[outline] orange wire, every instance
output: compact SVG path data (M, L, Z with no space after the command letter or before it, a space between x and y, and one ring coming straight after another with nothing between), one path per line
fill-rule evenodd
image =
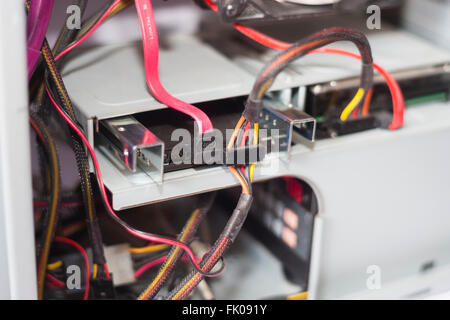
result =
M270 66L264 70L264 73L259 77L263 78L266 77L268 73L269 73L278 66L297 54L302 51L305 50L305 51L310 48L321 43L328 41L333 38L330 38L326 39L321 39L310 42L293 49L286 52L282 55L272 62Z
M242 192L246 194L250 194L248 187L246 183L243 178L242 178L234 167L230 166L229 165L229 169L240 183L242 187L243 191Z
M239 130L246 119L242 116L236 125L227 147L228 150L232 148L237 137ZM247 185L245 181L244 180L233 166L229 166L228 168L240 183L242 187L243 191L241 192L248 194L250 193Z
M227 149L231 149L232 148L235 141L237 137L238 133L239 130L243 123L244 123L245 119L243 116L239 119L239 120L230 139L229 143L227 147Z
M362 111L362 115L365 116L367 116L369 113L370 106L373 92L373 88L371 88L367 93L364 103Z

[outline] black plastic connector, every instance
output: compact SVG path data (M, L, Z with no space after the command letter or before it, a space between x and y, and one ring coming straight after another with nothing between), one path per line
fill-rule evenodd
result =
M112 278L112 274L111 274L109 279L104 278L92 279L90 281L91 291L90 289L91 297L91 298L99 300L111 300L116 298L116 294Z
M355 133L379 127L380 125L376 117L370 115L363 117L359 117L355 119L350 119L344 122L340 121L337 121L332 124L332 128L339 136L349 134Z
M246 102L244 111L242 115L246 120L252 123L253 123L257 122L262 108L262 100L256 100L249 97Z

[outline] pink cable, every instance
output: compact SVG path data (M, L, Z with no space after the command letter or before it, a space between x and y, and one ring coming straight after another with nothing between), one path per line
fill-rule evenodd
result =
M195 120L201 133L207 132L213 130L213 126L208 116L201 110L174 97L167 92L161 83L159 77L158 65L159 63L159 47L157 31L152 6L150 0L136 0L135 3L140 22L142 32L144 49L145 63L145 69L147 84L155 99L176 110L186 114Z
M83 133L57 104L50 93L47 87L46 88L47 94L51 101L57 111L77 134L82 140L88 150L93 162L97 176L98 183L100 192L102 196L105 201L106 208L109 214L119 220L121 220L114 211L109 202L107 195L105 186L103 180L98 160L92 147L87 139ZM146 234L143 234L136 232L125 225L122 225L126 231L135 236L142 239L158 243L166 244L179 247L184 250L187 255L191 258L193 264L200 270L201 268L196 261L195 256L192 251L187 245L177 241Z
M148 270L156 266L161 264L167 259L168 255L165 255L144 265L137 270L134 274L134 277L137 278L139 277ZM189 262L189 261L184 255L181 259L181 261L185 262Z
M148 270L156 266L161 264L166 260L167 256L168 255L166 255L159 258L148 263L141 267L134 273L134 277L137 278L139 277Z
M104 14L97 22L85 35L75 42L70 45L55 57L55 61L56 61L76 47L86 40L103 22L108 16L111 12L122 0L116 0L107 10Z

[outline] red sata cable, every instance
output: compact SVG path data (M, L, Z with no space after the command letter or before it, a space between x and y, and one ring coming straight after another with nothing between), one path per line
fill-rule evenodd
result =
M152 6L150 0L136 0L135 3L139 18L142 32L144 49L146 79L148 86L156 99L161 102L174 109L188 115L194 119L199 127L200 132L204 133L212 130L213 128L211 121L205 113L199 109L170 95L161 84L158 71L159 49L158 37Z
M397 82L390 73L374 62L373 66L382 76L386 82L392 95L393 111L393 118L389 128L391 130L397 129L403 126L405 105L403 95ZM269 48L277 50L285 50L291 46L292 44L278 40L259 32L253 29L239 24L233 23L232 26L240 32L251 39ZM312 50L310 53L328 53L342 55L354 58L360 60L362 56L351 52L339 49L327 48L321 48L316 50ZM210 6L213 11L217 12L217 5L210 0L204 0Z
M195 120L201 133L207 132L213 130L213 126L208 116L201 110L189 104L174 97L168 93L161 83L159 76L159 45L156 25L150 0L135 0L136 7L140 21L143 38L145 66L145 71L147 84L155 99L172 108L188 115ZM93 27L81 38L64 49L60 54L56 56L55 61L60 59L63 56L78 46L83 42L99 27L112 11L122 0L116 0L108 9Z

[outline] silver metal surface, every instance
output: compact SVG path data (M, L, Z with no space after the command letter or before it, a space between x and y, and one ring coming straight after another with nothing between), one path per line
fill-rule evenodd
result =
M22 1L3 1L0 13L0 299L36 299L37 295L34 235L34 222L32 200L29 128L28 119L28 105L25 40L25 11Z
M154 99L148 89L145 77L142 43L138 41L124 44L82 48L67 63L63 71L64 80L72 99L82 115L81 122L86 126L86 119L105 119L158 109L167 107ZM253 84L253 77L209 46L204 44L193 36L187 35L173 35L161 38L160 63L159 71L162 83L168 91L176 97L189 103L195 103L248 94Z
M126 116L112 119L102 120L99 124L99 133L100 137L99 141L105 145L118 159L122 161L131 172L135 173L138 166L156 182L159 183L163 181L164 143L155 135L132 116Z
M304 112L294 107L287 107L270 99L264 99L264 105L259 118L260 127L267 130L278 129L279 131L278 143L280 152L290 152L291 146L293 141L299 141L298 136L302 137L310 143L314 142L315 138L316 123L316 119Z

